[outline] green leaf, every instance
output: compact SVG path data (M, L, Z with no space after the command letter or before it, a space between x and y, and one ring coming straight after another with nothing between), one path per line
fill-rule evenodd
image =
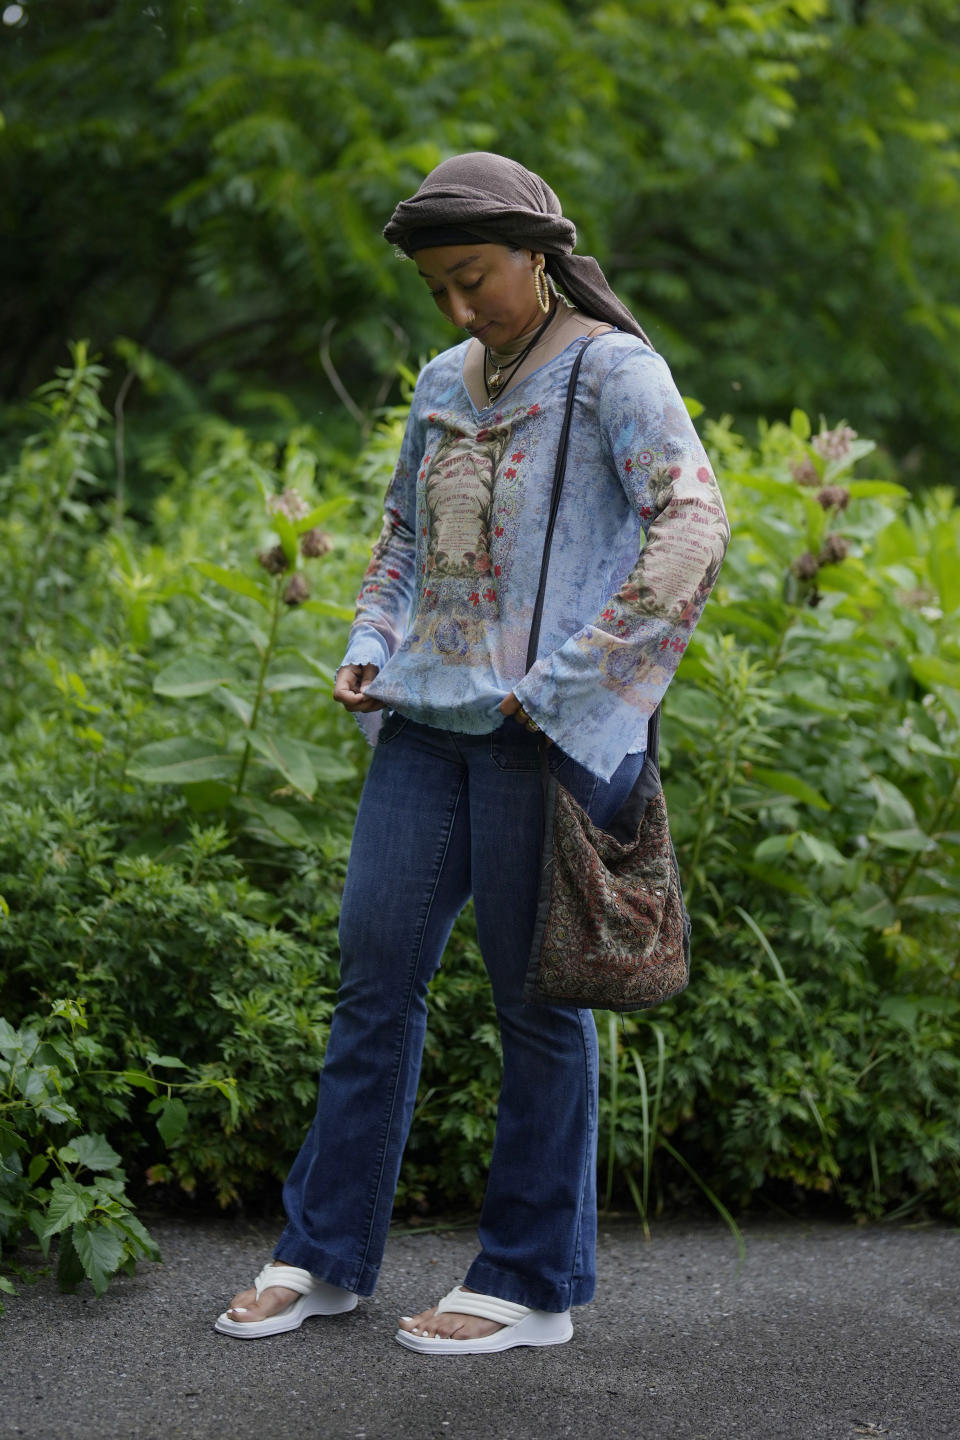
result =
M54 1124L72 1123L79 1124L79 1117L74 1107L64 1100L55 1100L40 1106L40 1113L43 1118Z
M128 763L126 773L132 778L151 783L189 783L208 780L222 780L233 778L237 771L237 759L223 751L212 741L185 736L147 744L135 752Z
M121 1072L123 1080L129 1085L146 1090L155 1096L157 1092L157 1081L144 1071L130 1069Z
M32 1187L36 1186L38 1182L47 1170L49 1168L50 1162L46 1155L35 1155L30 1162L27 1171L27 1178L28 1184Z
M251 640L258 652L262 655L268 644L267 634L257 626L251 619L210 593L205 593L200 596L201 601L210 609L229 618L243 630Z
M720 618L721 625L724 629L728 625L740 626L775 646L780 638L776 628L745 605L733 604L724 604Z
M271 836L299 848L307 848L310 844L310 837L294 814L281 806L272 805L253 796L243 796L236 802L238 808L257 818L260 824L246 825L245 829L255 834L262 834L262 827L266 827Z
M798 493L795 485L790 481L776 479L770 476L750 471L735 474L732 478L744 486L758 493L774 500L780 505L796 499Z
M102 1295L108 1287L110 1276L117 1271L125 1258L126 1248L122 1234L116 1232L112 1221L108 1220L91 1226L76 1226L71 1235L76 1253L97 1295Z
M798 840L816 865L822 868L838 868L843 866L845 862L842 854L833 844L807 832L798 832Z
M155 693L172 697L188 697L206 693L221 685L229 685L242 680L239 672L227 662L199 655L193 656L188 655L178 659L163 669L154 680L153 687Z
M960 663L948 661L939 656L913 656L908 661L911 674L923 685L934 688L942 686L960 690Z
M218 701L241 721L245 728L249 728L252 718L253 708L251 703L231 690L225 687L219 687L214 694L214 698Z
M811 425L807 414L799 408L794 408L791 413L790 420L790 427L793 433L803 441L807 441L811 434Z
M90 1171L108 1171L120 1165L121 1157L109 1144L103 1135L95 1132L81 1135L73 1139L68 1147L74 1154L74 1163L78 1162Z
M187 1127L189 1119L187 1108L183 1101L175 1097L163 1101L157 1122L157 1128L165 1144L169 1147L183 1134Z
M357 772L355 764L329 747L317 745L303 740L301 744L310 761L317 781L326 784L339 783L355 779Z
M306 749L299 741L261 730L256 730L249 733L249 739L254 748L277 769L292 786L308 798L312 798L316 787L315 773Z
M894 994L883 997L878 1006L878 1013L909 1030L915 1029L918 1017L922 1014L953 1015L958 1007L958 1003L953 997L921 994L913 995Z
M353 502L353 496L336 496L322 503L313 509L302 519L295 523L295 529L298 536L315 527L327 521L350 506Z
M265 679L265 690L270 693L277 693L297 689L329 690L329 685L326 680L316 675L311 675L300 672L272 672Z
M298 649L294 652L313 672L324 679L332 686L335 676L335 672L332 666L326 664L302 649Z
M923 831L916 827L908 827L897 830L870 830L868 834L870 839L886 848L905 852L920 853L935 844Z
M161 1066L166 1068L185 1069L189 1068L186 1063L177 1057L166 1055L159 1055L152 1051L148 1051L145 1057L150 1064L154 1066Z
M802 779L787 772L754 767L751 770L750 779L769 788L791 796L818 809L827 810L831 808L829 802L815 789Z
M160 1253L157 1246L149 1232L136 1216L125 1210L122 1216L117 1217L115 1221L115 1228L129 1237L130 1248L147 1258L160 1261Z
M910 908L923 913L945 915L960 915L960 897L935 892L903 896L898 903L902 906Z
M348 622L354 618L354 611L353 607L322 599L312 599L301 604L298 609Z
M271 523L279 538L289 567L295 567L298 550L298 535L293 523L280 511L274 513L271 519Z
M57 1273L57 1285L62 1292L72 1292L83 1281L85 1271L73 1243L73 1231L66 1231L60 1237ZM45 1243L49 1246L49 1236Z
M268 611L272 609L273 602L271 594L265 587L254 580L240 573L203 561L194 561L194 566L200 573L228 590L254 600Z
M682 397L684 405L690 418L695 420L704 412L705 406L695 398L685 396Z
M203 782L181 784L182 792L192 812L199 815L214 811L223 810L233 795L235 790L232 785L219 781L205 781Z
M52 1194L44 1215L41 1238L48 1238L86 1219L95 1202L95 1196L92 1188L71 1180L54 1179L52 1189Z
M955 522L952 527L945 526L934 536L928 559L930 572L936 586L943 611L949 615L956 611L960 605L960 565L956 562L960 548L960 524Z
M0 1118L0 1157L8 1157L14 1154L19 1150L24 1150L28 1148L28 1139L7 1121Z
M853 499L874 498L890 498L909 497L910 491L906 488L893 482L864 480L851 480L845 485Z

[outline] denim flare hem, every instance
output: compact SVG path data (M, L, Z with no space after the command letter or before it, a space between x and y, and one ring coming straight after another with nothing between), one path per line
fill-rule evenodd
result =
M591 1303L595 1292L595 1277L589 1276L560 1287L500 1269L492 1265L481 1256L472 1263L462 1284L470 1289L535 1309L553 1313L561 1313L572 1307Z
M315 1247L287 1240L285 1231L274 1249L273 1259L307 1270L316 1278L363 1297L368 1297L374 1293L378 1277L378 1267L368 1264L359 1268L355 1265L347 1264Z

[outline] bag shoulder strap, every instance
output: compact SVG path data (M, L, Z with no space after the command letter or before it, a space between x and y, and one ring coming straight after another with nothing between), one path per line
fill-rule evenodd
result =
M580 348L573 364L566 393L565 412L558 445L539 581L531 625L525 667L528 672L536 660L553 533L557 517L566 466L567 452L578 378L583 357L593 340L589 337Z

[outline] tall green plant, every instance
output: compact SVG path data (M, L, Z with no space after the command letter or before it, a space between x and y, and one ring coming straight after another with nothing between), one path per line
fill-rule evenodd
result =
M336 754L288 732L267 715L267 700L293 690L330 692L332 670L301 647L281 647L281 623L294 610L346 619L351 612L330 599L312 599L301 562L320 559L331 550L331 538L317 527L344 506L337 498L310 508L293 487L287 487L280 496L268 495L267 508L277 540L256 557L271 580L265 581L202 559L194 562L200 574L231 594L254 604L255 616L221 605L219 609L257 658L245 670L232 658L188 652L164 667L153 681L156 695L180 699L212 698L227 715L227 734L209 741L191 733L149 743L132 755L127 774L144 782L183 785L193 806L207 810L230 805L252 816L278 838L292 844L310 844L310 837L294 810L273 804L250 787L252 761L299 797L312 801L319 779L332 782L354 774Z
M99 397L106 370L92 359L87 343L81 340L70 345L72 364L58 367L55 378L38 388L27 410L40 427L26 439L17 468L5 474L0 485L3 517L0 521L0 555L5 571L0 612L3 633L0 639L0 672L6 694L8 724L15 722L19 708L21 650L35 628L38 607L43 606L43 628L48 629L61 616L77 577L71 559L77 548L76 535L90 529L91 509L83 497L84 488L97 485L92 457L107 444L100 428L107 415Z

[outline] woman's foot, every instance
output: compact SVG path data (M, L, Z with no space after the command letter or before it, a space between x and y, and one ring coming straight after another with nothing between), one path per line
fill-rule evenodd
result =
M233 1299L226 1313L230 1319L239 1323L250 1323L265 1320L285 1309L298 1298L298 1291L282 1286L272 1285L262 1291L258 1300L253 1286L237 1294ZM285 1262L275 1260L269 1263L281 1269L285 1266Z
M574 1334L569 1312L544 1312L462 1287L456 1287L435 1306L415 1316L402 1318L395 1339L406 1348L424 1354L477 1354L497 1352L518 1346L550 1346L565 1343Z
M352 1292L323 1281L305 1269L280 1262L271 1262L261 1270L252 1288L235 1296L230 1308L219 1316L213 1327L220 1333L246 1339L254 1339L298 1329L308 1317L345 1314L356 1307L359 1297ZM288 1277L289 1285L283 1283Z
M400 1328L412 1334L433 1338L455 1339L463 1341L484 1338L502 1330L503 1326L481 1317L453 1312L436 1313L436 1307L431 1307L412 1317L400 1317ZM477 1293L465 1287L459 1287L467 1293Z

